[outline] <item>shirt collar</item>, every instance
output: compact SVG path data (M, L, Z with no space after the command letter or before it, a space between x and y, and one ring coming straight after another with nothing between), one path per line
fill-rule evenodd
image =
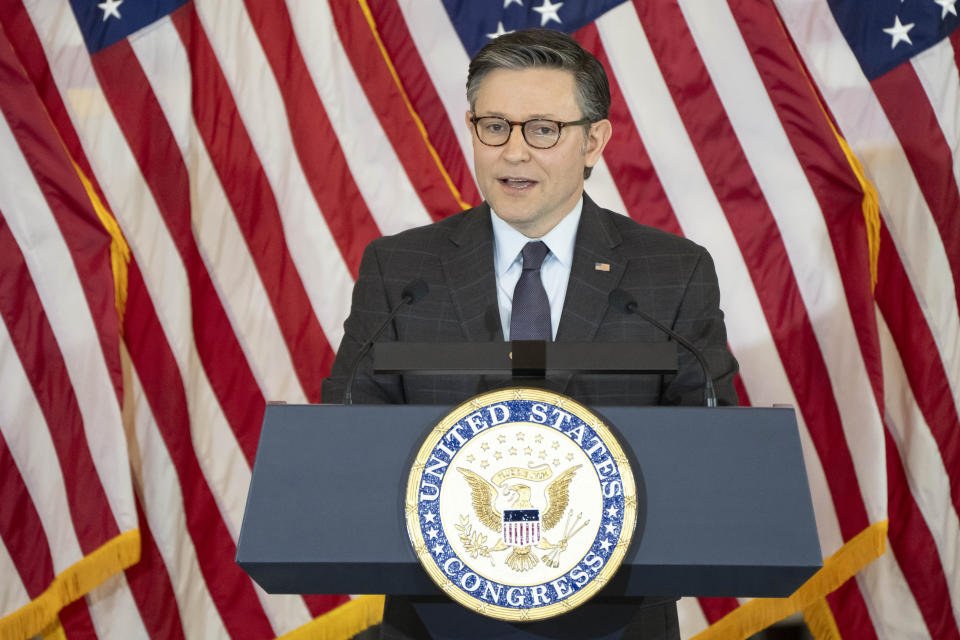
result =
M567 269L571 269L577 230L582 211L583 201L582 195L574 208L552 229L539 239L545 243L553 256ZM497 277L503 275L517 259L526 243L536 239L525 236L499 217L491 208L491 218L494 235L495 253L495 268Z

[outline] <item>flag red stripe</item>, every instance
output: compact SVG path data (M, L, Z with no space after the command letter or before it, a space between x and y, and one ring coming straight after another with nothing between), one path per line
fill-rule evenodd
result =
M122 374L117 344L118 322L113 292L113 283L109 251L93 250L99 244L109 245L110 237L97 219L86 192L64 152L63 145L41 103L35 84L26 74L23 56L17 56L13 43L6 39L6 32L0 32L0 84L5 87L2 108L15 136L22 139L25 132L31 132L28 144L21 142L22 152L56 219L80 277L80 284L96 321L95 326L104 357L118 400L122 398ZM19 36L31 49L39 46L31 24L23 24L23 12L16 14L8 8L5 12L18 29L25 30ZM36 62L28 59L33 69L42 75L46 67L39 68ZM54 105L63 111L59 95L53 91Z
M61 609L58 615L65 633L67 640L88 640L98 637L85 599L80 598Z
M604 160L629 216L638 222L683 236L682 229L658 174L652 163L615 75L611 73L607 76L610 84L610 121L615 132L603 153ZM582 47L594 55L606 69L613 69L595 23L590 23L574 34ZM733 379L739 406L745 407L750 405L750 397L739 373Z
M769 328L809 432L824 468L829 470L827 479L844 540L849 540L870 524L858 487L858 481L848 447L842 439L843 429L836 401L828 383L829 375L795 279L777 226L730 123L678 6L634 0L635 7L693 145L724 211L754 284ZM794 357L799 352L807 354L805 360Z
M733 381L738 397L738 406L752 406L751 400L744 384L740 372L735 377Z
M57 134L65 146L70 157L80 168L91 183L100 200L105 204L108 202L92 169L68 114L47 62L43 48L27 12L21 3L0 3L0 21L19 61L23 66L38 93ZM118 389L118 393L122 393L122 380L114 381ZM114 348L112 344L106 348Z
M64 360L21 250L4 218L0 218L0 274L0 312L45 420L63 473L68 506L81 551L85 554L90 553L119 534L119 529L104 492L89 449L82 416Z
M181 257L190 286L193 338L208 378L249 465L254 461L264 400L234 333L196 245L191 224L190 182L177 145L144 73L128 42L123 40L91 57L102 88Z
M3 436L0 431L0 503L3 507L0 511L0 536L15 566L28 595L32 599L38 597L50 584L54 578L52 557L42 522L24 480ZM11 575L4 580L14 580ZM15 428L24 428L20 424Z
M69 116L49 68L43 48L24 5L19 2L2 2L0 6L0 22L20 61L40 96L59 134L71 155L87 176L93 179L93 173L84 154L78 137L70 122Z
M877 633L855 577L850 579L826 597L839 631L839 637L843 640L877 640Z
M918 606L932 638L940 640L960 640L957 623L954 617L948 585L933 536L911 493L907 477L895 442L887 430L886 435L886 464L888 483L889 511L898 516L891 520L888 537L901 570Z
M173 23L180 35L189 58L191 69L194 119L253 258L288 348L293 365L309 402L320 402L320 384L332 364L334 354L313 310L296 266L289 252L283 232L284 227L276 200L216 58L191 2L171 15ZM259 434L260 412L253 416L254 423L243 430L246 437ZM258 409L263 410L258 398Z
M772 3L758 5L754 0L730 0L730 9L792 147L799 159L823 214L844 286L847 304L856 327L860 347L878 406L883 407L883 375L869 267L870 262L866 226L862 210L863 193L825 115L811 95L812 88ZM782 39L770 36L783 33Z
M151 538L143 540L142 559L140 564L131 567L127 574L128 582L145 624L153 637L174 637L175 630L181 626L175 597L170 586L170 580L162 561L152 562L149 557L156 552L154 543ZM49 109L51 102L60 109L50 109L56 125L75 160L81 165L99 192L95 176L90 169L85 155L55 86L38 39L30 21L21 5L16 4L17 11L7 11L15 5L4 5L4 10L0 13L6 25L15 24L19 26L14 33L29 46L30 55L22 55L32 63L34 81L39 87L41 81L36 78L46 78L49 82L49 92L44 95ZM312 615L318 615L347 600L348 596L336 595L303 596ZM146 527L146 522L141 513L140 521L141 531ZM100 193L103 202L107 202L106 198ZM149 563L151 570L145 570ZM336 209L344 208L337 204ZM214 293L211 287L207 292Z
M369 242L381 235L354 179L327 113L317 92L311 89L314 85L298 45L287 9L284 4L270 4L254 0L245 0L247 10L277 81L284 104L294 146L308 183L330 231L352 275L356 279L363 250Z
M953 167L953 152L940 127L934 110L912 65L902 64L884 75L871 81L871 85L906 155L940 235L953 278L955 300L960 303L960 206L960 192L952 172L933 169L937 167Z
M119 402L123 396L122 378L117 339L119 335L118 318L112 293L114 287L108 251L90 252L101 238L108 243L109 238L96 216L72 166L66 165L66 174L53 181L44 192L73 257L87 301L94 313L99 340ZM82 169L103 203L107 202L91 169L50 72L42 47L28 15L20 3L6 3L0 11L0 17L22 64L33 85L32 91L39 91L47 114L36 108L20 112L51 118L34 126L46 128L52 123L56 130L58 150L61 140L74 162ZM165 592L158 588L160 582L170 583L163 566L153 567L150 584L129 578L138 573L146 573L142 562L128 571L128 583L145 624L150 630L155 611L168 616L170 609L178 617L163 621L163 630L179 622L175 600L166 601L158 595ZM63 613L72 629L79 614L80 632L71 634L82 637L91 620L83 603L75 606L80 613ZM46 587L53 578L52 571L47 575L43 565L48 562L39 550L22 556L36 564L37 575ZM51 172L60 163L46 162L39 164L31 161L31 168L42 185L45 181L44 174ZM51 198L49 193L70 191L75 208L64 213L61 197ZM142 537L141 556L147 559L156 551L153 541ZM42 543L50 554L42 531L37 534L36 545ZM139 521L142 533L146 520L141 517ZM78 217L81 211L88 213L85 220ZM28 523L24 525L26 531L32 530ZM162 637L177 637L166 633Z
M431 141L454 184L459 191L464 202L473 205L479 204L482 199L455 133L460 121L450 121L423 62L417 50L402 13L396 0L369 3L380 36L415 111L421 118Z
M608 77L611 95L610 118L615 133L604 150L604 160L630 217L639 222L679 235L683 232L656 171L650 159L615 75L610 73ZM612 68L595 23L589 23L574 34L583 47L597 57L607 70ZM739 406L750 406L750 399L740 375L734 377Z
M960 513L960 422L941 357L887 228L882 227L877 287L875 294L878 306L887 324L902 361L904 369L918 407L940 452L949 480L952 506Z
M358 2L331 2L330 7L341 42L367 98L408 177L429 215L436 221L462 209L453 195L425 144L423 137L408 109L392 75L383 59L381 51Z
M610 120L615 132L604 152L604 160L630 217L637 221L682 236L682 230L644 145L615 76L610 72L609 79L611 95ZM576 32L575 36L582 46L598 58L605 68L612 69L595 23L591 23Z
M710 597L708 598L698 598L697 600L707 620L708 624L714 624L725 616L739 607L739 602L736 598L730 597Z
M104 204L108 202L93 171L55 83L46 59L43 48L27 12L21 3L0 3L0 21L20 61L38 93L58 135L64 144L71 159L76 162L92 185L97 195ZM115 381L118 392L122 391L122 380ZM106 348L113 348L112 344Z
M167 343L136 260L132 260L129 269L128 306L124 321L125 336L131 359L142 384L145 396L176 471L186 516L186 526L195 547L197 560L210 595L228 632L234 637L273 637L273 632L255 592L251 581L233 560L236 548L223 520L215 498L203 475L193 443L185 389L173 355Z
M107 247L97 253L105 263L98 265L95 258L81 260L80 255L92 255L90 249L105 232L95 214L90 209L91 204L70 165L69 174L55 181L57 188L44 193L72 254L89 304L94 311L98 335L118 399L122 400L122 371L120 367L118 345L119 327L112 293L114 286ZM9 34L14 34L17 42L14 46L20 53L19 57L37 90L41 91L42 99L58 135L73 159L92 183L102 202L107 202L98 185L53 80L37 35L22 5L11 3L4 5L2 18ZM155 565L150 584L140 580L130 580L131 575L144 572L142 564L137 564L128 575L129 587L148 630L156 610L162 613L177 612L175 601L167 602L159 597L164 592L157 586L162 582L170 583L164 567ZM62 203L60 198L50 198L49 193L71 189L79 191L72 197L77 206L70 214L61 213ZM146 558L156 550L152 540L141 540L141 557ZM42 173L51 171L55 163L43 163L43 171L33 170L39 181ZM180 621L178 617L171 621L164 620L164 628ZM80 220L78 211L88 211L87 220ZM142 516L139 521L141 533L146 524ZM28 554L28 558L41 558L36 554ZM46 538L37 538L45 544ZM153 637L176 637L168 635L157 636ZM43 563L38 560L41 570Z
M149 526L140 498L140 494L135 494L135 499L141 543L141 554L140 561L125 570L126 578L143 623L150 637L160 640L179 640L185 637L172 585L164 563Z

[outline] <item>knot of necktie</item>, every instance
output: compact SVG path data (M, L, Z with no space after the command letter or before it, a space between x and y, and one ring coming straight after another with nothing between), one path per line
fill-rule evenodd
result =
M521 252L523 260L523 270L539 270L544 260L549 252L549 249L543 241L531 241L524 246Z

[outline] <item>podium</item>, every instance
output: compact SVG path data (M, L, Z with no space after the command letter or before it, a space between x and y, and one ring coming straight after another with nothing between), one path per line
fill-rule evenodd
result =
M403 405L267 405L238 546L237 563L269 593L384 593L409 596L434 637L500 637L508 632L517 637L578 637L578 625L591 624L598 637L617 637L618 616L628 616L649 597L712 596L788 596L823 565L794 412L786 408L591 407L613 430L630 460L637 483L639 515L634 539L617 573L598 595L577 609L548 621L513 625L480 616L446 599L420 566L406 533L403 502L410 466L426 434L450 410L445 407Z

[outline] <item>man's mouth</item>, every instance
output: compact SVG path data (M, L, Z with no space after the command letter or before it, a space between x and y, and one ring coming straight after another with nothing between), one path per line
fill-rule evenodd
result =
M506 187L511 189L522 190L527 189L535 185L537 182L531 179L519 177L503 177L498 180Z

